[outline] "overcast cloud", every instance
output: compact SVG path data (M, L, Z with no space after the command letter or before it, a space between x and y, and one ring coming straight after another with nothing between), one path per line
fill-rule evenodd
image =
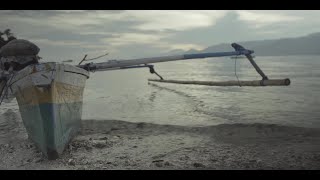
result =
M26 11L2 10L0 13L0 31L9 27L18 38L29 40L37 44L41 49L40 56L50 61L58 61L64 59L79 59L86 54L92 57L96 55L100 55L106 52L110 52L110 58L133 58L138 57L160 55L172 50L177 49L189 50L190 49L202 49L208 46L225 42L229 43L234 42L254 40L273 39L285 37L294 37L301 36L316 32L320 32L320 10L313 11L309 10L305 11L265 11L249 11L245 10L237 11L224 11L220 10L204 11L175 11L171 10L161 11L84 11L80 10L74 11L60 11L56 10L46 11Z

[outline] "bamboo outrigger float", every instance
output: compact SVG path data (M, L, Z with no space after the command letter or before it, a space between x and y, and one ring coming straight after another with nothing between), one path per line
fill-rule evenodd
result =
M194 84L205 85L228 86L238 85L245 86L267 86L271 85L286 86L290 84L290 79L272 80L267 77L251 57L253 50L248 50L237 44L233 43L232 47L236 50L231 52L222 52L190 54L175 56L168 56L126 60L112 60L100 63L89 63L82 65L72 65L53 62L39 63L36 55L39 51L38 49L35 54L4 54L4 46L0 52L2 64L0 71L0 104L4 98L16 97L18 103L21 116L29 137L43 153L46 156L50 159L54 159L58 158L72 138L76 135L80 128L81 124L83 93L86 81L89 77L89 72L115 70L137 68L149 68L150 72L159 76L161 80L148 79L152 81L183 84ZM263 80L255 81L234 81L220 82L188 81L164 80L160 75L155 72L153 63L202 58L230 56L236 56L238 55L245 55L256 70L261 76ZM20 41L15 39L12 43ZM20 58L20 62L16 60Z
M149 81L160 82L168 83L181 84L193 84L197 85L216 86L286 86L290 85L290 80L288 79L278 79L262 80L244 81L222 81L218 82L212 81L186 81L174 80L148 79Z

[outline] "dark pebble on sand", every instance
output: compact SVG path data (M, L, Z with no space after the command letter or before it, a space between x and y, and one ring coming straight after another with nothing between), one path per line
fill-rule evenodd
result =
M191 158L189 156L185 155L181 157L178 159L185 161L185 160L189 160Z
M118 156L117 158L121 159L125 159L129 157L125 155L123 156Z
M93 145L94 147L98 148L102 148L106 147L106 144L104 143L97 143Z
M250 163L256 163L258 161L256 160L249 160Z
M158 162L154 164L158 167L162 167L164 165L162 163Z
M69 159L68 161L68 165L75 166L75 163L73 159Z
M232 132L227 133L228 136L231 136L235 133Z
M97 160L96 163L99 164L104 164L104 161L100 160Z
M87 151L92 150L92 147L90 146L85 146L85 148Z
M199 163L193 163L193 166L198 168L205 167L203 164Z
M154 160L151 162L155 163L157 162L161 162L165 161L160 159L158 160Z
M22 162L21 166L23 166L30 163L32 160L30 159L26 159L28 160L22 160Z
M35 163L43 162L42 161L44 160L41 158L37 159L36 158Z
M113 136L113 140L119 140L120 138L120 136Z
M138 128L142 128L145 127L145 123L138 123L136 127Z
M86 160L83 160L82 163L84 165L86 165L90 163Z
M108 140L108 138L107 137L103 137L98 140Z

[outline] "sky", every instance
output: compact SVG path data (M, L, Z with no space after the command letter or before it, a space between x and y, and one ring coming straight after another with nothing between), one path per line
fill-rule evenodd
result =
M29 40L39 46L40 50L40 56L44 59L50 61L59 61L69 59L78 60L88 53L88 58L98 56L109 52L108 58L124 59L162 55L173 50L180 49L184 50L195 49L200 50L215 44L257 40L272 39L303 36L312 33L320 32L320 10L120 10L106 10L104 11L86 10L0 10L0 31L10 28L17 38Z

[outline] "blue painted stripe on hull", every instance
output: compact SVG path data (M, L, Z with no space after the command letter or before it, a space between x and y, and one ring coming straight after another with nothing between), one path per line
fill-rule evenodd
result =
M81 124L82 102L75 103L66 103L64 104L46 103L38 105L24 105L19 107L23 122L27 130L29 136L41 150L48 158L57 158L59 154L63 153L65 146L76 133L79 129Z

